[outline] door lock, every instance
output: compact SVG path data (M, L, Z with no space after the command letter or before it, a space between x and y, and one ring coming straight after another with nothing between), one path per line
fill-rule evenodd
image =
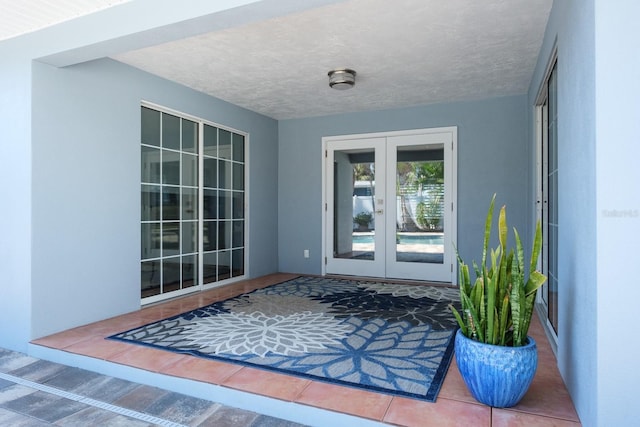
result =
M375 213L380 215L383 214L383 210L381 209L379 209L375 211Z

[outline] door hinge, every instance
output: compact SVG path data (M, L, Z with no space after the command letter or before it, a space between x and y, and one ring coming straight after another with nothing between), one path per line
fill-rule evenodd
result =
M329 157L328 156L328 150L325 150L325 158Z
M324 258L325 265L327 265L327 260L328 262L326 255Z
M326 202L325 204L324 208L325 206L325 211L329 210L328 209L328 206Z
M454 204L452 201L451 206L451 210L453 213L454 209Z

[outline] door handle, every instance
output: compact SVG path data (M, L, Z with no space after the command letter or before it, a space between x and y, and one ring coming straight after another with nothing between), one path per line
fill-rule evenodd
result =
M380 215L383 214L383 210L381 209L377 210L376 209L375 213Z

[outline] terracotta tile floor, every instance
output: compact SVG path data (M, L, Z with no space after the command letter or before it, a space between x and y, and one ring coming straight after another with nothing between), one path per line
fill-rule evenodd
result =
M104 339L104 337L243 293L283 281L296 276L289 274L274 274L191 295L148 307L132 313L80 327L36 340L33 344L47 347L175 376L206 382L304 405L308 405L399 426L471 426L580 426L579 420L570 397L557 369L556 360L538 318L532 322L530 334L537 341L539 352L538 370L529 391L518 406L508 409L494 409L477 403L467 391L456 365L454 358L436 402L431 403L350 388L214 361Z

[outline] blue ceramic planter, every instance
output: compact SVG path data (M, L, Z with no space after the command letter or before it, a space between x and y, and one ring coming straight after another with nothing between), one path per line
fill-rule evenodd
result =
M501 408L514 406L523 398L529 387L537 369L537 349L535 341L528 336L528 344L521 347L509 347L486 344L466 338L459 329L456 334L455 343L456 362L463 379L474 398L480 402L493 407Z

